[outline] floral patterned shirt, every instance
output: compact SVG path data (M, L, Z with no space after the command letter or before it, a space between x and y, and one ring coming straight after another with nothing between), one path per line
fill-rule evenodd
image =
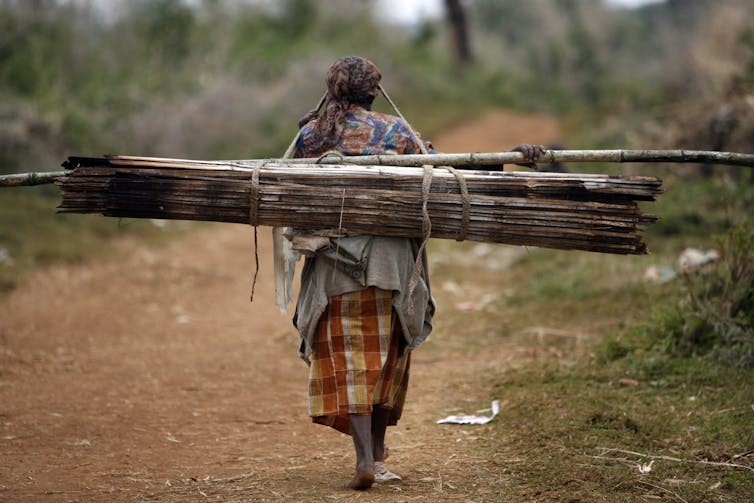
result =
M355 104L350 104L346 114L346 121L341 135L333 149L347 156L362 155L407 154L419 154L421 150L414 140L407 124L398 117L374 111L369 111ZM313 152L311 146L311 135L316 118L304 126L297 142L294 157L318 157L326 152ZM432 146L425 142L431 151Z

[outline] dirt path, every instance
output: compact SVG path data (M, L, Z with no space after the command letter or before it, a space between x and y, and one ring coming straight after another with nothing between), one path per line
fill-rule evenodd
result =
M249 304L250 278L253 271L252 232L248 226L208 225L158 250L128 239L118 242L112 258L79 266L62 266L32 274L11 296L0 302L0 501L324 501L357 499L367 501L495 500L496 488L505 483L504 473L493 463L474 454L486 431L434 425L435 419L457 411L461 403L469 413L484 405L485 390L475 390L467 375L483 366L503 368L515 358L528 358L526 348L491 348L481 356L443 345L442 330L451 316L470 316L442 309L454 303L453 293L435 286L441 309L434 338L414 356L411 388L403 422L388 433L392 467L406 478L401 485L382 485L359 495L344 489L354 463L350 439L331 430L312 425L306 415L307 368L296 356L297 337L289 319L274 307L269 229L260 229L261 272L254 303ZM494 150L523 141L550 142L558 125L550 118L523 120L522 137L480 144L479 124L465 125L434 140L439 149L461 150L465 136L469 150ZM500 112L483 119L485 130L508 131L522 118ZM434 285L442 285L443 277L433 277Z

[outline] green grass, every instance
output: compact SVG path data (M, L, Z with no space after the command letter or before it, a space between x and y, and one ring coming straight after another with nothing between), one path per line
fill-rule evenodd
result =
M670 258L655 256L618 256L594 253L530 248L524 251L511 247L494 246L490 255L478 260L474 258L475 244L459 244L448 241L434 241L429 254L437 262L432 269L434 295L438 298L441 310L452 309L461 302L484 304L467 316L439 316L437 329L449 343L464 349L475 347L479 336L469 336L470 332L494 338L500 344L507 344L510 337L540 327L573 333L600 334L621 329L641 318L660 299L667 295L671 286L647 283L643 279L645 269L652 264L670 262ZM517 262L510 268L499 270L487 268L510 252L518 253ZM448 283L460 285L460 292L448 291Z
M707 461L747 464L747 460L732 458L754 449L754 409L754 388L736 383L754 383L754 371L717 366L705 360L667 360L661 373L633 368L622 362L600 365L588 360L570 369L544 364L493 377L488 384L493 398L503 397L508 401L498 421L493 423L485 453L489 460L513 481L505 496L512 500L575 501L638 501L648 495L679 501L746 501L754 492L754 476L751 471L699 463ZM683 463L655 458L651 472L641 475L638 466L650 462L651 458L625 453L618 450L682 459ZM620 386L619 381L626 376L639 381L637 386Z

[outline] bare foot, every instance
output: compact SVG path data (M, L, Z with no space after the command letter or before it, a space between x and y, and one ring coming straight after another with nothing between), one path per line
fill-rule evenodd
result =
M368 469L357 472L353 479L349 482L348 487L355 490L366 490L370 488L375 481L375 475L373 470Z

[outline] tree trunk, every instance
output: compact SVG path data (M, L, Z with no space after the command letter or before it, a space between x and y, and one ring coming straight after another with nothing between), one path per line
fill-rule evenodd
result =
M452 38L452 48L456 70L461 71L472 59L465 13L460 0L445 0L446 12L448 22Z

